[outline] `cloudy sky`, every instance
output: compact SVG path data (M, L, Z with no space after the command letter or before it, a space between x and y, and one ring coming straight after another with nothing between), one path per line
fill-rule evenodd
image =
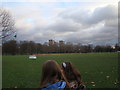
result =
M67 42L79 43L88 44L88 43L95 44L114 44L117 42L118 34L118 2L114 0L110 0L110 2L106 1L107 2L101 2L98 0L97 2L93 1L77 2L79 1L73 2L74 1L69 2L68 0L59 2L55 1L51 2L45 1L47 2L38 2L38 0L35 1L37 2L27 2L29 1L22 2L18 2L14 1L14 2L3 1L0 5L5 8L9 10L12 14L15 20L15 26L17 30L17 40L31 40L33 41L42 43L48 41L49 39L53 39L57 41L62 40L66 41Z

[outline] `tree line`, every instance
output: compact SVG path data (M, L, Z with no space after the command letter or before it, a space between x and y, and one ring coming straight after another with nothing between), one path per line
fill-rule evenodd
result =
M76 44L69 43L71 42L66 43L62 41L58 42L54 42L49 40L49 42L43 44L39 43L35 43L34 41L21 41L19 42L15 40L10 40L12 41L8 41L2 44L2 54L5 55L11 55L22 54L20 55L29 54L38 54L53 53L83 53L98 52L113 52L120 51L120 47L117 43L114 47L109 46L111 45L102 46L98 45L94 46L89 44L88 45Z

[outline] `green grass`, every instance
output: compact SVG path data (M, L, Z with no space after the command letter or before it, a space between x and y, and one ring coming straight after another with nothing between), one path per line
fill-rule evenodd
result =
M36 88L39 86L41 75L41 68L43 63L47 60L55 60L60 64L65 61L69 61L73 63L75 67L79 70L82 76L83 81L87 88L117 88L118 85L116 84L118 77L118 54L116 53L87 53L85 54L68 54L50 55L37 55L37 60L30 60L28 59L28 55L24 55L8 56L3 56L2 59L3 69L2 73L3 77L2 78L3 80L2 85L3 83L3 88L16 87L16 86L19 88ZM94 82L95 86L92 86L94 85L90 82ZM109 78L105 77L108 76L109 76Z

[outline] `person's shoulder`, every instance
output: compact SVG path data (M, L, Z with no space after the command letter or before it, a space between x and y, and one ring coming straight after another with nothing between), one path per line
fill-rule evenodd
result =
M46 88L42 88L42 90L54 89L53 88L56 90L58 88L65 88L66 86L66 82L64 81L59 81L53 84L49 84Z
M61 88L65 88L66 86L66 82L64 81L59 81L58 83L60 84L58 86Z
M64 81L59 81L55 83L52 85L58 88L65 88L66 84L66 82Z

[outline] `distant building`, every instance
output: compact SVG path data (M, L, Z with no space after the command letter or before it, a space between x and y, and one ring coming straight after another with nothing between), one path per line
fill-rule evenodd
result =
M49 46L52 45L54 45L55 41L51 39L50 41L49 39Z
M58 42L55 42L54 40L54 45L58 46Z
M59 45L62 46L60 45L65 45L65 43L62 39L60 42L59 40Z

